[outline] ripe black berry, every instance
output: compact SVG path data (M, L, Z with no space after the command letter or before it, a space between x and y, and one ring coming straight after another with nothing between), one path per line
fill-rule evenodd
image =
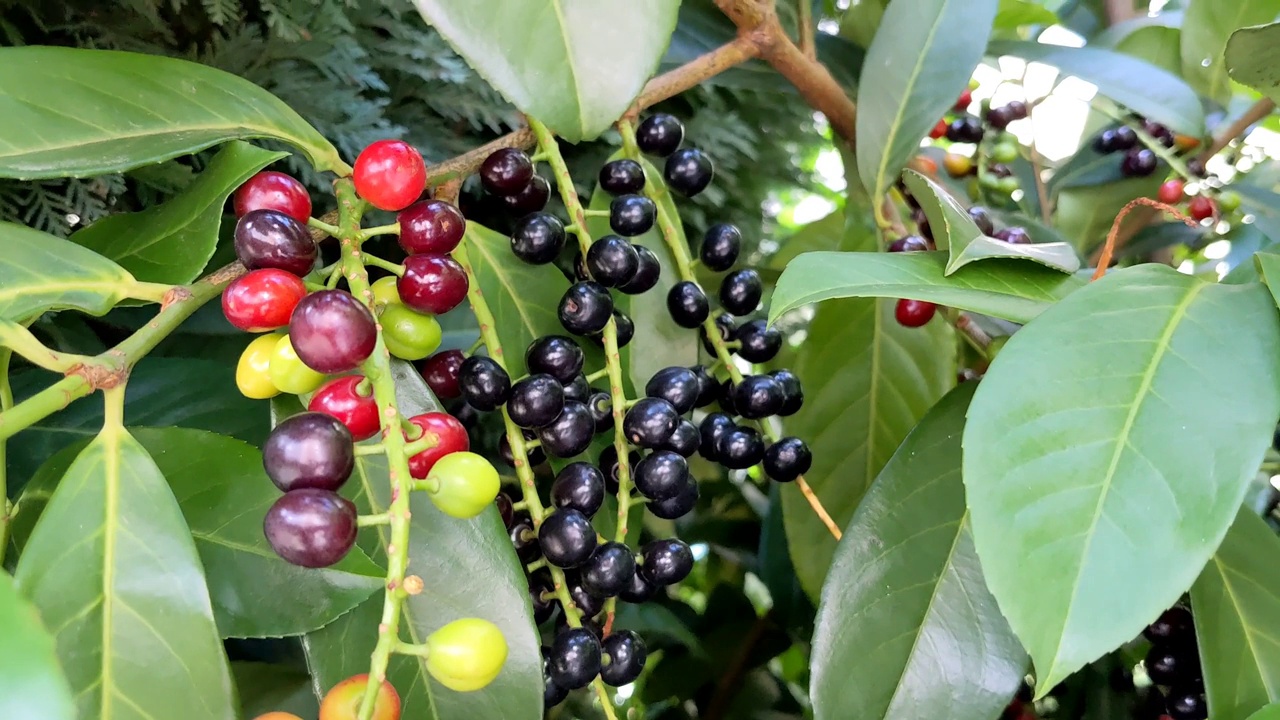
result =
M534 573L529 576L529 588L530 598L536 625L540 625L550 619L556 607L553 580L545 568Z
M1167 697L1167 708L1169 716L1176 720L1206 720L1208 716L1208 709L1203 693L1198 689L1186 687L1172 688Z
M1175 685L1191 679L1199 669L1194 657L1184 650L1167 646L1153 645L1143 661L1148 675L1154 684L1165 686Z
M629 585L636 568L634 555L626 545L618 542L607 542L597 547L590 559L579 570L583 587L592 594L598 597L607 598L616 596Z
M1184 645L1194 638L1192 634L1193 626L1191 612L1182 606L1174 606L1166 611L1154 622L1144 630L1143 634L1150 642L1168 645Z
M729 469L744 470L753 466L760 462L765 454L765 449L762 439L756 430L746 427L737 427L725 433L719 440L716 449L719 462Z
M600 332L611 318L613 310L613 301L607 289L599 284L591 281L576 282L565 293L561 300L558 310L558 316L563 327L570 332L579 335L589 335Z
M290 318L289 337L295 353L307 366L321 373L332 374L353 370L373 353L377 338L376 322L367 307L343 290L323 290L308 294L297 304Z
M613 427L612 406L611 394L601 391L591 393L585 403L593 419L597 434Z
M758 306L762 297L763 285L759 275L755 270L746 269L733 272L724 278L719 289L719 300L723 308L730 313L737 316L743 316L752 313Z
M968 213L970 217L984 235L991 235L994 231L994 224L990 214L985 207L979 206L973 206L968 209Z
M596 532L586 515L572 508L564 508L556 511L544 519L538 534L539 545L546 560L556 567L565 568L577 567L587 560L595 549L597 540Z
M301 277L310 272L319 251L304 225L286 214L268 209L259 209L249 212L238 220L234 234L234 246L237 257L247 269L277 268Z
M505 370L494 359L484 356L472 356L464 360L459 370L459 385L464 398L469 405L481 411L491 411L496 409L507 401L511 388L510 378Z
M689 469L684 457L674 452L666 450L656 450L638 463L634 468L633 479L636 489L647 498L659 500L671 498L679 494L689 480Z
M615 197L610 204L610 228L617 234L626 237L634 237L648 232L653 226L656 216L656 207L652 200L641 195L632 194Z
M617 289L626 294L634 295L646 292L655 286L660 277L661 271L661 265L656 255L648 248L642 245L635 245L639 261L638 269L629 281L620 285Z
M542 428L555 420L565 406L562 386L555 378L547 374L537 373L515 383L510 390L507 402L507 409L512 421L519 427L530 429Z
M546 206L550 196L550 183L544 178L535 174L530 182L516 194L504 197L502 201L513 215L519 217L543 210Z
M700 442L700 433L697 425L688 420L681 419L671 437L662 445L663 449L670 450L686 458L690 457L697 452Z
M765 320L752 320L739 327L735 335L742 345L735 351L738 355L749 362L762 363L771 360L781 348L782 339L781 334L777 329L769 326Z
M610 493L616 493L619 488L619 464L616 449L612 444L600 452L598 466L604 475L606 490ZM637 451L632 450L628 454L628 468L634 468L641 459Z
M1093 150L1099 154L1109 154L1117 150L1116 141L1116 134L1114 129L1109 129L1103 131L1093 139L1092 146Z
M624 434L631 444L644 448L658 448L672 435L680 419L679 414L670 402L659 398L642 398L626 412L623 424Z
M537 265L551 262L560 254L565 242L565 231L563 223L555 216L548 213L536 212L517 221L512 231L511 240L512 251L520 259L528 263Z
M647 505L648 510L655 516L662 519L673 520L679 519L694 509L699 498L698 484L690 477L674 497L650 501Z
M1133 148L1126 152L1120 167L1122 174L1128 177L1137 177L1148 176L1155 172L1157 164L1157 156L1148 148Z
M952 121L946 130L946 137L950 142L967 143L980 143L984 135L983 125L975 116L965 115Z
M797 437L785 437L769 446L765 453L763 464L766 474L772 479L779 482L791 482L809 470L812 462L812 455L807 445Z
M352 435L343 423L330 415L320 412L306 412L291 417L283 421L272 430L263 447L263 464L268 476L279 489L285 492L301 488L314 488L336 491L347 481L354 467L354 447Z
M702 264L710 270L718 272L728 270L737 260L739 255L741 242L741 232L736 226L722 223L711 226L705 233L700 252L700 257Z
M997 231L994 235L995 238L1011 244L1029 244L1033 241L1030 236L1024 228L1018 227L1008 227Z
M575 341L568 337L557 335L549 335L538 338L528 347L525 358L529 373L544 373L551 376L562 384L572 383L582 370L585 354Z
M562 703L568 696L568 690L557 685L544 670L544 709L550 709Z
M629 630L622 630L611 634L602 642L602 650L605 657L600 674L603 681L610 686L619 687L635 681L640 675L647 659L647 649L639 635Z
M557 475L551 489L551 504L558 508L573 508L588 517L593 516L600 508L603 502L605 491L605 485L603 473L593 465L583 462L575 462L564 467Z
M593 392L584 375L578 374L572 381L564 386L565 399L581 402L585 402Z
M616 235L608 235L593 242L587 253L585 263L591 278L605 287L615 287L629 282L639 270L639 255L635 247L628 241Z
M1153 137L1166 147L1173 147L1176 141L1174 134L1170 129L1163 125L1150 120L1143 120L1143 131Z
M702 421L699 428L700 438L699 450L702 456L708 460L717 461L720 457L718 448L722 437L737 427L731 416L723 412L714 412L707 415Z
M593 617L602 611L607 598L596 594L587 589L583 583L579 572L570 571L565 573L566 585L573 603L585 618Z
M693 555L688 545L676 539L655 540L641 548L641 561L638 572L649 583L660 587L675 584L687 577L693 566Z
M728 313L720 313L713 321L718 332L719 338L722 342L727 342L733 339L736 329L734 322L733 316ZM715 347L707 336L704 329L702 333L703 346L707 353L713 356L717 354Z
M674 321L683 328L698 328L709 315L709 302L704 292L694 281L681 281L672 287L668 293L667 300L667 307Z
M630 316L616 309L613 314L615 325L616 343L618 348L626 347L634 337L635 329L634 322ZM601 344L603 344L602 335L599 339Z
M519 149L511 148L502 148L489 155L483 162L479 172L484 190L499 196L509 196L517 194L529 184L534 174L533 164L529 156Z
M312 488L303 488L286 493L275 502L266 514L263 527L266 538L274 551L284 560L295 565L311 568L329 567L342 559L354 544L357 532L357 510L350 501L331 491Z
M531 467L539 465L546 461L546 456L541 447L528 448L526 444L537 436L531 431L522 429L522 435L526 445L526 463ZM515 458L507 436L504 432L500 437L498 445L499 456L507 466L515 467Z
M582 628L566 628L557 634L547 658L547 668L550 679L558 686L570 690L586 687L599 673L601 668L601 649L599 643L589 630Z
M769 373L783 390L784 401L782 407L775 413L780 416L789 416L795 414L802 407L804 396L799 378L790 371L784 369L775 371Z
M637 572L635 572L628 586L620 593L618 597L625 602L636 604L647 602L656 594L657 588L644 579L637 567Z
M533 527L532 519L527 516L517 516L509 529L509 535L514 549L519 559L525 563L532 562L538 558L541 553L537 534Z
M661 398L667 400L681 416L694 408L702 388L697 375L688 368L674 366L660 370L652 376L645 386L645 392L648 397Z
M715 402L718 384L708 371L706 367L701 365L697 365L691 368L698 382L698 396L695 402L695 407L705 407Z
M726 378L718 385L717 392L717 402L723 411L731 415L737 415L737 410L734 401L734 385L731 378Z
M714 169L711 159L706 154L695 148L679 149L667 159L664 170L664 177L669 188L687 197L692 197L702 192L713 179Z
M666 114L654 114L642 121L636 129L636 138L637 144L641 151L647 154L665 157L673 153L680 146L685 132L682 123L672 115Z
M782 388L773 378L767 375L746 376L734 389L733 402L738 415L747 419L758 419L775 414L782 407L785 397Z
M1000 130L1005 129L1009 123L1015 119L1014 114L1007 106L989 108L985 116L986 122L994 128Z
M588 448L595 433L595 422L586 405L576 401L564 401L562 412L548 425L538 430L538 435L542 448L553 457L567 458L575 456L583 452Z
M902 252L913 252L926 251L930 249L929 242L922 237L914 235L910 235L898 239L891 243L887 251L893 253Z
M635 194L640 193L645 185L645 178L642 166L634 160L628 159L618 159L606 163L602 168L599 174L598 181L601 189L612 195Z
M505 527L509 529L514 519L514 510L512 501L509 495L505 492L500 492L495 499L495 505L499 512Z

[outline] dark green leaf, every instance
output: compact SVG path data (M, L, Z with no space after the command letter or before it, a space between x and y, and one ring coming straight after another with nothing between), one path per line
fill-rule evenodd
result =
M1280 720L1280 704L1272 704L1249 716L1248 720Z
M955 102L984 53L999 0L898 0L888 5L867 55L857 95L856 154L858 171L864 187L876 200L884 195L910 157L917 151L921 139ZM965 32L951 31L963 25Z
M961 472L961 438L967 406L977 383L967 383L948 394L911 431L867 492L839 544L823 592L814 633L811 688L815 718L915 719L932 716L958 720L988 720L998 715L1020 685L1028 660L986 587L968 523Z
M989 368L970 407L964 438L964 475L975 540L991 591L1035 663L1040 695L1074 671L1130 639L1186 590L1227 530L1272 437L1280 407L1280 328L1274 303L1261 285L1213 285L1161 266L1143 265L1115 271L1068 297L1014 335Z
M572 142L591 139L608 129L628 108L658 66L676 24L679 0L596 0L587 4L554 0L547 3L509 3L502 0L477 0L461 3L438 0L414 0L419 12L477 72L521 111L546 123L557 134Z
M1260 92L1273 100L1280 98L1280 22L1266 25L1242 28L1231 34L1225 49L1225 63L1231 78Z
M232 662L231 667L240 699L242 718L253 718L272 711L290 712L302 718L316 717L319 712L319 703L311 685L311 678L305 673L282 666L252 662Z
M108 259L65 240L20 225L0 222L0 243L4 248L4 256L0 263L0 318L18 321L49 310L76 309L94 315L102 315L127 296L136 280L124 269ZM0 57L6 51L0 47Z
M1087 138L1079 150L1066 162L1055 170L1045 185L1050 197L1056 196L1061 190L1068 188L1101 185L1122 180L1124 177L1120 171L1121 156L1117 154L1100 154L1093 149L1092 138Z
M1132 179L1100 185L1065 189L1059 192L1055 217L1057 230L1082 252L1101 245L1119 212L1127 203L1140 196L1153 197L1162 181L1158 175Z
M1272 22L1280 12L1280 0L1189 0L1185 8L1181 37L1182 76L1198 91L1225 106L1231 99L1232 91L1223 55L1230 35L1239 28Z
M0 717L17 719L28 718L43 720L76 720L76 709L70 688L56 657L54 641L41 622L40 616L29 602L20 596L12 578L0 569L0 637L4 638L4 652L0 654Z
M1255 262L1262 280L1266 284L1278 306L1280 306L1280 253L1273 250L1259 252L1255 257Z
M1190 590L1195 614L1195 626L1210 713L1214 720L1244 720L1269 703L1280 701L1280 643L1273 630L1280 621L1280 577L1276 576L1270 562L1280 551L1280 541L1266 523L1248 508L1240 510L1222 543Z
M182 515L161 473L145 450L121 427L108 424L76 459L53 494L20 559L15 577L23 594L34 602L47 626L53 628L59 659L70 683L81 717L166 717L179 707L185 720L235 720L230 673L217 630L199 558Z
M291 143L306 153L318 171L351 172L330 143L284 103L257 85L218 69L178 59L107 50L30 46L0 49L0 176L24 179L89 176L128 170L195 152L234 138L271 138Z
M183 285L195 279L210 259L218 242L225 201L230 194L257 171L287 154L266 151L244 142L236 141L223 147L193 183L168 202L136 213L111 215L72 235L71 240L119 263L141 281Z

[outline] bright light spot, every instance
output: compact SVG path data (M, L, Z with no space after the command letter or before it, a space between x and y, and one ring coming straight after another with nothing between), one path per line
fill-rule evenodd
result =
M698 543L691 546L691 551L695 561L699 561L705 558L709 552L709 545L705 543Z
M1195 264L1189 259L1184 261L1178 266L1177 271L1183 274L1193 275L1195 270Z
M634 693L635 689L634 683L615 688L615 704L620 705L626 704Z
M1223 261L1216 264L1214 269L1218 280L1222 280L1229 272L1230 268L1229 264Z
M839 23L836 21L828 19L823 19L818 22L817 29L824 33L834 35L838 34L839 30Z
M815 162L815 172L823 185L837 192L842 192L848 187L845 179L843 162L838 151L833 148L821 151Z
M1152 0L1148 12L1148 16L1154 16L1164 9L1168 2L1168 0Z
M1211 58L1205 58L1200 62L1201 67L1209 67L1212 63Z
M1039 43L1069 47L1083 47L1085 43L1084 37L1060 25L1055 25L1046 29L1039 37Z
M793 210L792 221L797 225L805 225L827 216L836 209L836 205L826 198L815 195L809 195L797 203Z
M1274 475L1270 477L1270 483L1274 489L1280 490L1280 475Z
M1231 245L1230 241L1224 240L1220 240L1211 243L1204 248L1203 254L1207 259L1218 260L1226 257L1230 250Z

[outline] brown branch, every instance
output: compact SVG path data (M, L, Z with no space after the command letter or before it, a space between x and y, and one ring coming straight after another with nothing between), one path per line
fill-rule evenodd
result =
M1042 221L1048 226L1052 221L1052 207L1045 182L1042 176L1043 168L1042 158L1035 147L1034 136L1029 146L1030 162L1033 172L1033 176L1040 207Z
M806 58L816 62L816 49L815 24L812 15L812 5L811 0L796 0L798 13L799 48Z
M1152 215L1156 212L1162 210L1171 214L1192 228L1198 227L1198 223L1172 206L1144 197L1138 197L1131 201L1123 207L1114 220L1098 259L1096 268L1090 280L1096 280L1102 277L1110 264L1114 251L1117 246L1117 238L1122 221L1129 212L1140 205L1151 209Z
M1275 102L1266 97L1258 101L1214 138L1213 142L1199 156L1200 161L1206 161L1215 155L1234 140L1244 135L1248 128L1269 115L1276 107Z
M654 78L647 83L637 100L633 112L637 113L641 109L647 108L681 93L714 76L759 55L759 50L749 38L739 37L722 46L697 58L682 66Z
M1104 12L1106 21L1109 26L1113 26L1119 23L1136 17L1138 13L1134 6L1134 0L1105 0Z

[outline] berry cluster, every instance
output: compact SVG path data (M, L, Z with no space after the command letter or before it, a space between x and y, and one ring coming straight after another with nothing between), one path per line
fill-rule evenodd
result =
M1140 144L1138 133L1128 125L1121 125L1104 131L1093 139L1092 146L1095 152L1101 154L1124 153L1119 167L1121 172L1125 177L1146 177L1154 173L1160 160L1153 150ZM1164 126L1154 122L1137 118L1145 133L1165 147L1170 148L1174 147L1176 142L1174 133Z
M1153 684L1161 688L1164 695L1167 714L1174 720L1205 720L1208 716L1203 681L1191 611L1182 606L1176 606L1164 612L1154 623L1145 629L1143 635L1153 644L1144 660L1144 667Z
M1012 101L1004 106L990 107L985 101L979 115L968 114L968 109L972 102L971 90L966 89L960 96L948 117L940 120L928 136L935 141L945 139L948 143L970 144L976 147L972 155L951 150L943 156L943 167L952 178L975 176L977 187L971 189L971 195L978 197L978 188L1007 197L1013 194L1020 186L1010 166L1019 156L1017 140L1005 130L1011 123L1029 117L1029 108L1023 101Z

